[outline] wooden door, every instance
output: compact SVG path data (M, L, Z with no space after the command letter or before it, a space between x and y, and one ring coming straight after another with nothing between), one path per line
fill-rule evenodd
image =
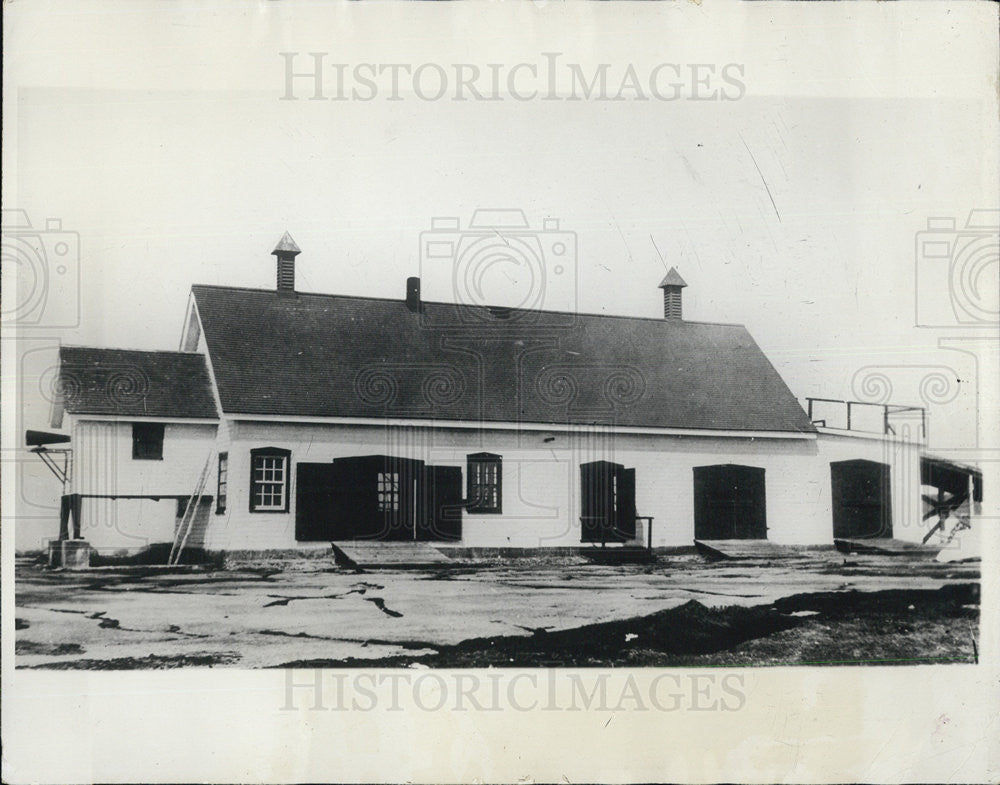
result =
M374 491L374 519L376 527L375 539L390 541L415 541L424 524L424 464L421 460L384 456L374 456L370 466Z
M448 466L426 466L425 471L425 492L426 508L417 539L425 541L459 541L462 535L463 489L461 468Z
M296 471L296 494L295 539L300 542L317 541L333 541L335 537L337 511L336 506L337 495L336 469L332 463L298 463Z
M626 468L619 466L616 470L617 493L616 514L616 534L622 540L632 540L636 538L635 468Z
M841 539L874 538L892 538L892 526L890 482L890 468L887 464L859 459L831 463L832 510L834 538Z
M626 469L623 465L606 461L596 461L581 465L581 542L622 542L635 538L635 469Z
M703 540L762 539L767 538L766 513L765 478L764 468L726 464L694 468L695 539Z

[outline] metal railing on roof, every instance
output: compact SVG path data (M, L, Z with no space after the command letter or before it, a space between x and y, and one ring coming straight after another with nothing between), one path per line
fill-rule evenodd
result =
M808 418L812 424L830 429L898 436L897 428L899 415L909 415L906 420L919 417L919 438L925 441L927 433L926 409L922 407L814 397L806 397ZM817 418L823 404L830 404L835 406L830 415ZM881 425L878 429L872 427L871 412L875 412L876 422ZM866 414L859 418L859 411ZM881 410L880 417L876 410Z

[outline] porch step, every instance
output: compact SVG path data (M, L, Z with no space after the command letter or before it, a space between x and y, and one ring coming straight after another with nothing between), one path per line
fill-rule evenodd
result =
M335 561L339 565L366 568L376 568L380 566L407 567L417 567L448 564L452 560L430 543L359 541L340 541L332 543Z
M794 549L788 548L763 539L700 540L695 539L695 545L699 553L711 559L759 559L788 558L798 555Z
M834 543L838 551L847 554L851 553L919 557L931 559L935 558L942 549L940 545L934 546L904 541L892 538L835 538Z

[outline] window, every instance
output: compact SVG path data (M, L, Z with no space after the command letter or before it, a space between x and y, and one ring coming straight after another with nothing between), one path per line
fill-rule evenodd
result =
M163 446L165 425L161 423L132 423L132 459L137 460L163 460Z
M217 514L222 514L226 511L228 478L228 452L220 452L218 458L217 502L216 511Z
M400 502L399 483L399 472L379 472L377 476L377 510L380 512L389 512L398 511Z
M250 512L288 512L288 495L290 451L276 448L258 448L251 451L251 479Z
M468 456L467 462L467 496L469 503L467 510L471 513L491 513L498 514L502 512L502 458L498 455L487 453L479 453Z

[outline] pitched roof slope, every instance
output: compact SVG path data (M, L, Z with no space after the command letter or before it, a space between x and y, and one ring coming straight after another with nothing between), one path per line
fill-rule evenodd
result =
M273 291L194 285L193 291L224 412L248 414L357 417L415 417L493 422L591 423L695 429L814 432L798 402L743 326L423 303L418 314L398 300L314 294L279 295Z
M200 354L166 351L144 351L62 346L59 353L60 363L58 393L64 411L75 414L95 414L192 418L218 418L205 356Z

